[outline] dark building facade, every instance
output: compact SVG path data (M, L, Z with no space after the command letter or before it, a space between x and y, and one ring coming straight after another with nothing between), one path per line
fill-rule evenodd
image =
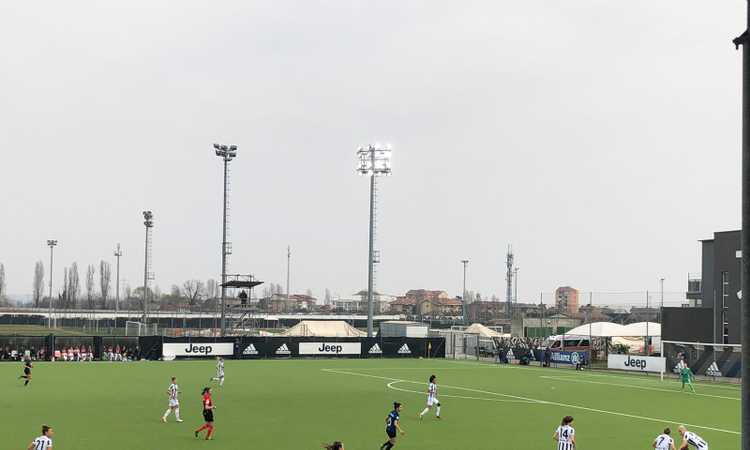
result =
M714 238L700 241L702 246L701 280L689 277L688 282L688 296L693 307L711 309L713 320L713 343L738 344L740 340L740 328L741 306L738 294L741 290L741 274L740 231L714 232Z

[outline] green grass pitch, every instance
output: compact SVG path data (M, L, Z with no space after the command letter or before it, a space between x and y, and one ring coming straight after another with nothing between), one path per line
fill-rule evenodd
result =
M680 392L680 384L651 377L530 367L504 366L443 360L371 359L367 360L317 360L227 361L225 387L214 385L216 423L215 441L195 440L193 430L201 424L200 390L215 373L214 361L137 362L131 363L37 363L31 385L23 388L20 364L0 363L0 378L6 386L0 402L3 429L2 448L25 449L44 423L55 427L54 449L75 450L280 449L316 449L323 441L343 440L348 450L375 449L385 441L384 421L393 401L403 402L402 425L407 434L399 439L396 449L432 450L441 449L556 449L551 437L563 414L574 415L579 450L626 450L651 448L651 441L667 425L676 433L677 424L685 423L708 441L712 449L739 448L740 391L736 385L697 383L698 395ZM185 423L161 423L160 418L167 407L166 391L170 376L176 375L181 389L181 412ZM427 378L437 374L443 419L438 421L431 412L421 423L416 417L425 405Z

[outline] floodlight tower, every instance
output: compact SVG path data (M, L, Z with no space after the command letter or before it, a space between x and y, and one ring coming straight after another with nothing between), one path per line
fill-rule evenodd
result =
M48 317L48 327L51 328L52 326L52 291L53 269L53 250L59 241L55 240L47 240L47 244L50 248L50 266L49 273L50 271L49 280L49 294Z
M153 278L153 274L150 270L151 266L150 252L151 242L151 230L154 226L152 210L143 211L145 231L144 271L143 296L143 309L144 307L143 322L146 327L148 323L148 314L149 310L148 305L148 281Z
M114 253L115 258L116 256L116 291L115 308L115 312L119 312L120 290L120 257L122 256L122 252L119 242Z
M357 154L358 158L358 165L357 170L359 174L369 176L370 182L369 237L368 266L368 294L367 292L368 306L367 333L368 337L373 337L373 326L374 304L373 298L374 286L374 265L376 261L376 257L374 248L375 230L376 206L376 180L377 176L386 175L391 175L391 149L389 145L382 146L378 144L358 148Z
M229 162L237 156L237 145L224 145L214 143L215 155L223 159L224 173L223 198L223 214L222 237L222 247L221 300L221 317L220 322L221 336L225 336L226 326L226 310L225 306L226 292L225 284L227 275L226 275L228 260L228 255L232 254L231 247L231 243L227 241L229 211L228 204L228 172Z

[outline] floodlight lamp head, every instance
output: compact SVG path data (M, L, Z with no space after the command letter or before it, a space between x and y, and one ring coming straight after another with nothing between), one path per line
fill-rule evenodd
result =
M237 149L237 145L230 145L229 148L229 150L234 151L238 150Z
M52 247L53 246L57 245L57 240L47 240L47 245Z
M219 150L221 146L219 145L221 144L215 143L214 142L213 147L217 150Z

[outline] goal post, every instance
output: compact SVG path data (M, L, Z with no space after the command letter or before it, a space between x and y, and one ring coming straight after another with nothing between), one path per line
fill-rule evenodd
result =
M157 335L157 324L153 324L147 325L141 322L135 321L125 321L125 336L138 336Z
M666 358L667 372L678 373L680 361L684 361L695 375L713 378L721 377L740 378L741 358L741 344L726 344L679 341L661 341L662 356Z

